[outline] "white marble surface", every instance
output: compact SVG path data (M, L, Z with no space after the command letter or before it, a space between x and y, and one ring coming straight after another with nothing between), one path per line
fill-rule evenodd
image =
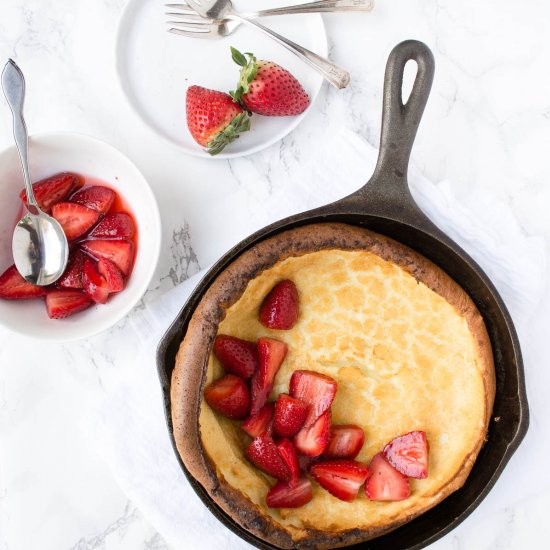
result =
M133 159L150 181L160 205L164 226L164 242L159 267L145 300L151 300L214 260L249 231L241 221L268 207L269 196L303 163L316 161L317 144L345 125L376 145L378 141L382 78L386 58L392 46L404 38L420 38L433 49L438 67L432 93L411 160L432 182L446 178L466 201L474 188L481 188L509 204L526 235L540 235L550 245L550 177L546 160L550 146L550 43L548 33L550 6L545 0L513 1L379 0L373 13L362 17L339 15L325 16L333 59L353 71L352 86L341 93L326 87L314 109L297 130L280 143L251 157L217 162L189 157L159 141L128 108L116 80L113 49L117 22L124 0L2 0L0 7L0 61L11 55L24 67L30 90L25 111L32 131L73 130L94 135L115 145ZM92 451L93 446L79 424L93 393L117 374L117 364L133 361L136 352L124 337L128 318L106 333L86 341L65 345L41 344L0 329L0 550L57 549L163 549L170 548L118 486L108 468ZM550 450L550 405L543 388L549 388L545 344L550 326L550 293L548 289L522 337L532 418L530 433L489 496L463 524L431 547L441 549L543 548L549 539L550 477L548 470L523 472L520 485L515 478L532 456L547 456ZM6 107L0 107L0 148L11 144L10 116Z

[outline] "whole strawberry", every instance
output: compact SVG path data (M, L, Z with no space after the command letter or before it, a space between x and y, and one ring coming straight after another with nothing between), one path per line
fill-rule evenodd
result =
M234 100L240 102L248 111L267 116L292 116L300 114L309 106L310 100L308 95L299 82L290 72L274 62L261 60L257 61L254 55L248 52L244 55L234 48L231 48L232 58L238 65L242 67L237 89L230 93Z
M189 131L196 142L206 148L211 155L215 155L221 152L225 146L237 138L241 132L248 131L250 127L250 120L248 114L228 94L214 90L207 89L199 86L192 86L187 89L186 102L186 112Z

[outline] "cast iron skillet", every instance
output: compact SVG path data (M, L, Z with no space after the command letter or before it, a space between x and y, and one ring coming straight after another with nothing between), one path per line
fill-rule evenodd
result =
M306 224L324 222L340 222L365 227L401 242L422 254L444 270L470 295L484 318L493 348L496 373L496 397L487 439L464 486L429 511L390 533L354 547L373 549L418 549L430 544L451 530L466 518L489 492L523 438L528 428L528 411L521 354L517 336L508 312L492 283L476 263L425 216L415 203L409 191L407 180L407 168L413 142L431 87L434 71L434 61L430 49L421 42L410 40L396 45L389 57L385 75L382 128L379 158L373 175L368 183L350 196L329 205L281 220L253 234L225 254L208 272L192 294L159 344L157 355L158 369L164 395L166 418L174 449L179 459L172 433L170 387L176 353L186 331L190 318L205 292L220 273L243 252L262 240L282 231ZM242 538L259 548L275 548L247 532L222 511L188 472L180 458L180 465L202 501L222 523ZM408 60L416 61L418 68L412 92L406 104L402 102L402 84L404 67Z

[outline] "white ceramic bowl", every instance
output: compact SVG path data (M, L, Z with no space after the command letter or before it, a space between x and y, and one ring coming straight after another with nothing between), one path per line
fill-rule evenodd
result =
M62 171L71 171L103 180L119 193L133 214L138 227L138 240L134 268L123 291L110 297L106 305L95 305L86 310L65 319L57 320L48 318L43 300L12 301L0 299L0 323L12 330L28 336L51 341L68 341L89 337L110 327L126 315L140 299L148 287L156 267L160 251L161 237L160 217L156 200L145 178L130 160L113 147L97 139L74 133L45 133L29 137L29 159L31 178L35 181ZM18 192L24 187L19 159L14 146L0 153L0 274L13 263L11 248L12 234L21 206Z

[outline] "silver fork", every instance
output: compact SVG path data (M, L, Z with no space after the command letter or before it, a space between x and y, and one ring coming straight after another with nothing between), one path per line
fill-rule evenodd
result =
M256 28L276 41L292 52L320 74L336 88L344 88L349 84L350 78L349 72L323 57L297 44L251 19L235 11L230 0L187 0L188 6L201 16L200 20L190 22L186 24L187 30L174 28L168 31L184 36L196 38L206 38L210 39L222 37L232 32L228 24L235 22L244 23Z
M165 22L171 27L167 31L188 37L190 33L198 33L193 37L212 38L211 34L221 38L233 33L243 23L235 20L211 20L206 24L205 19L186 3L164 4L168 8L180 11L168 12L164 14L177 19ZM243 13L241 15L249 19L255 19L268 16L311 13L333 13L366 12L372 11L374 0L321 0L303 4ZM199 28L196 23L202 24Z
M241 16L251 19L255 19L268 16L310 13L336 13L359 12L368 12L373 10L374 0L320 0L307 3L257 11L241 13ZM186 22L195 22L202 17L186 2L180 3L164 4L167 8L180 10L177 12L168 12L164 15L176 17L180 20L166 22L169 24L180 25ZM233 29L229 32L233 32L241 23L237 21L233 21L227 26ZM228 24L227 20L217 20L218 24L224 23Z

